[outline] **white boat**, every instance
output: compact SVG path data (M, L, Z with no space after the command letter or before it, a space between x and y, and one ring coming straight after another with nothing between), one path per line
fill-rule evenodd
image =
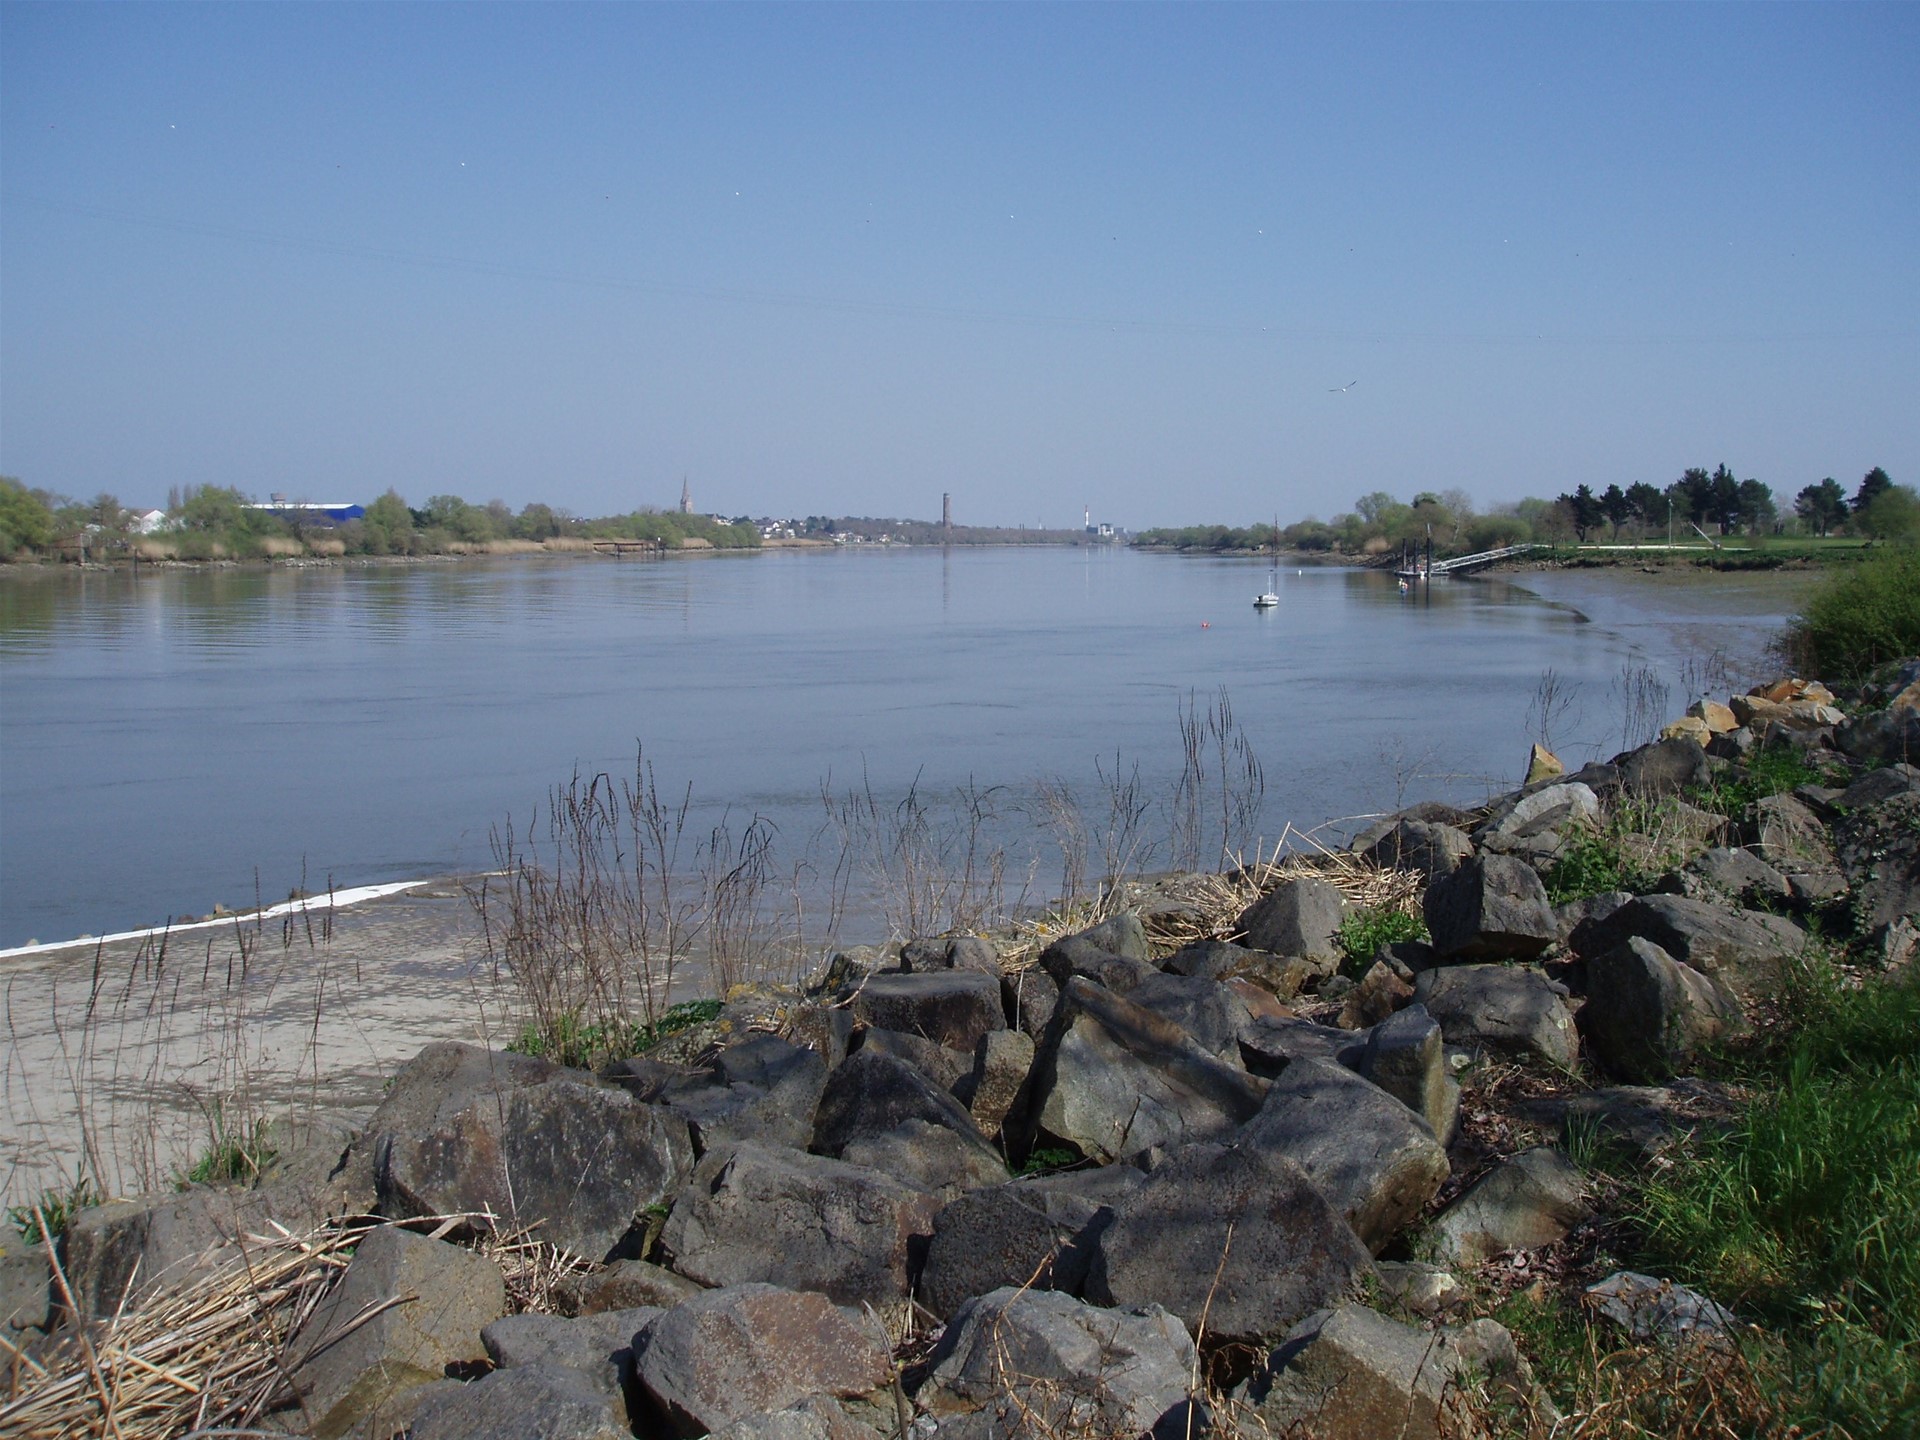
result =
M1277 593L1277 552L1279 533L1276 516L1273 533L1273 553L1270 558L1269 576L1265 590L1254 598L1253 603L1256 609L1264 609L1278 606L1280 599Z

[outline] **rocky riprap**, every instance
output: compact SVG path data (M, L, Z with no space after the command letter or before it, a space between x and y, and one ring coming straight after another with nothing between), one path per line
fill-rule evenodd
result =
M38 1249L9 1246L0 1268L11 1345L54 1372L107 1363L79 1342L247 1257L250 1236L295 1232L333 1216L372 1216L350 1262L281 1340L266 1427L315 1436L702 1436L742 1440L1230 1434L1474 1436L1497 1411L1545 1433L1555 1414L1506 1330L1461 1308L1487 1266L1504 1275L1593 1221L1593 1200L1561 1144L1568 1127L1600 1128L1643 1150L1727 1111L1727 1096L1686 1075L1702 1048L1757 1022L1807 940L1806 917L1843 905L1886 969L1913 963L1920 896L1920 667L1909 666L1888 706L1849 720L1822 689L1793 681L1694 710L1657 742L1566 776L1536 752L1530 784L1475 811L1422 805L1372 824L1338 866L1244 889L1245 904L1191 944L1166 943L1165 916L1193 927L1182 876L1128 885L1129 910L1033 953L985 936L925 937L889 955L839 956L812 987L737 990L715 1020L596 1074L456 1044L429 1045L394 1076L384 1103L349 1144L312 1147L246 1190L201 1187L86 1209L67 1228L57 1283ZM1673 866L1642 894L1604 893L1555 907L1543 882L1569 844L1626 801L1663 797L1683 823ZM1353 866L1395 867L1417 877L1430 943L1400 942L1344 968L1339 933L1351 908L1337 880ZM1711 1298L1626 1272L1595 1283L1591 1305L1636 1337L1721 1333L1738 1322ZM1832 779L1716 816L1686 798L1757 746L1804 750ZM544 1284L507 1283L484 1238L491 1227L558 1248Z

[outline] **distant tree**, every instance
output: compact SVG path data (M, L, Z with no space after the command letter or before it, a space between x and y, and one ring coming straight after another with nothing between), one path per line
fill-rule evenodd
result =
M1769 487L1756 479L1750 478L1739 483L1736 494L1739 520L1749 534L1759 534L1772 527L1777 512L1773 495Z
M1694 467L1686 470L1680 479L1668 488L1667 497L1678 517L1697 525L1711 519L1713 500L1713 483L1711 474L1703 468Z
M1794 507L1796 513L1809 530L1820 536L1828 536L1833 526L1845 520L1849 512L1845 493L1835 478L1827 477L1817 484L1804 487L1795 498Z
M1533 527L1524 519L1517 515L1490 514L1475 517L1468 521L1463 531L1464 543L1474 552L1498 549L1529 542L1534 538Z
M1617 538L1620 527L1633 515L1633 507L1626 494L1617 483L1611 483L1599 498L1599 504L1611 528L1612 534Z
M56 536L56 526L52 507L45 493L31 489L15 478L0 476L0 559L9 558L22 550L41 551L48 547Z
M1647 482L1641 481L1627 487L1625 495L1634 516L1645 526L1659 527L1666 525L1671 509L1671 502L1665 492Z
M1355 511L1363 522L1369 527L1377 529L1386 523L1386 515L1400 506L1393 496L1383 491L1374 491L1360 497L1355 504Z
M1740 486L1732 471L1723 463L1717 467L1711 478L1710 503L1709 514L1724 535L1733 533L1741 520Z
M1920 496L1912 487L1889 484L1885 489L1879 491L1855 518L1855 523L1862 533L1874 540L1920 540Z
M1589 485L1582 483L1573 493L1560 495L1556 503L1565 508L1576 535L1581 543L1585 543L1588 534L1606 518L1605 511L1599 499L1594 496Z
M414 545L414 514L395 490L391 488L367 507L361 522L368 552L377 555L411 553Z
M1855 515L1865 511L1877 497L1892 488L1893 483L1887 473L1877 465L1866 474L1852 501L1852 509Z
M517 538L535 541L542 541L563 534L562 522L550 506L537 502L527 504L513 522L512 533Z

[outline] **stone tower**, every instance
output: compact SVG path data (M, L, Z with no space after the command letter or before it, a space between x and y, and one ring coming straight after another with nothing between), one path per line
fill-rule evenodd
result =
M680 514L691 514L693 510L690 488L690 483L687 478L683 476L683 487L679 505Z

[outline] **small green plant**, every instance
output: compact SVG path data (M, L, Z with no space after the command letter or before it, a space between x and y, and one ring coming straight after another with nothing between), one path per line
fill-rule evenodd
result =
M1752 750L1733 771L1696 791L1691 798L1702 807L1733 818L1740 818L1751 803L1757 800L1791 792L1803 785L1827 785L1836 777L1812 763L1806 753L1785 744Z
M8 1207L9 1219L24 1240L37 1247L42 1242L41 1225L42 1219L51 1238L58 1240L65 1235L70 1219L79 1211L104 1203L107 1197L87 1176L82 1175L65 1188L44 1191L37 1207L30 1205Z
M1429 940L1429 932L1420 914L1411 910L1383 908L1365 908L1349 914L1341 923L1336 939L1344 955L1342 971L1356 977L1370 965L1382 946L1396 943Z
M1077 1158L1071 1151L1055 1148L1036 1148L1030 1152L1019 1173L1024 1176L1048 1173L1069 1168L1077 1163Z
M1546 875L1545 884L1549 900L1556 905L1566 904L1611 891L1631 890L1649 879L1629 859L1615 835L1600 831L1584 831L1571 838Z
M682 1002L671 1007L652 1025L640 1021L588 1024L579 1010L564 1012L545 1024L530 1021L506 1047L511 1052L547 1059L571 1068L591 1068L607 1059L621 1059L646 1052L671 1035L717 1018L723 1005L716 999Z
M183 1189L192 1184L252 1184L279 1153L271 1141L271 1126L263 1119L237 1131L228 1128L217 1106L213 1113L212 1145L183 1173L176 1176L177 1187Z

